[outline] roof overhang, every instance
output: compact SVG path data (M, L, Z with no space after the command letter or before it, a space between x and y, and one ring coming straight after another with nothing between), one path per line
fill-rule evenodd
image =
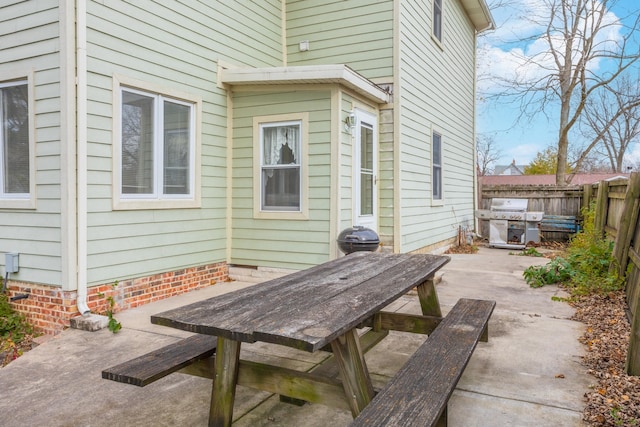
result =
M485 0L461 0L461 3L466 11L477 32L482 32L488 30L494 29L495 25L490 11Z
M390 93L345 65L338 65L326 65L256 68L234 68L222 69L220 77L221 82L232 86L249 85L281 85L310 84L337 84L345 87L379 104L389 103L390 99Z

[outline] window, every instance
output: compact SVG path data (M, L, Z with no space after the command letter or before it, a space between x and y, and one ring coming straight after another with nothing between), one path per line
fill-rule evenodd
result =
M442 42L443 12L443 8L442 1L444 0L433 0L433 20L432 33L435 38L440 42Z
M253 117L253 204L254 218L261 219L307 220L309 212L308 168L308 112Z
M433 132L432 135L432 200L437 201L442 201L443 197L442 170L442 138L439 133Z
M196 120L197 103L162 94L130 88L120 87L119 139L119 161L120 177L119 186L121 207L126 207L127 203L133 201L153 202L194 201L197 193ZM179 207L184 205L169 203L162 207ZM145 207L132 203L130 207Z
M300 121L285 122L264 124L260 125L261 165L261 211L292 211L299 212L301 207L301 137L302 125Z
M0 83L0 115L2 122L2 127L0 131L0 199L29 199L31 190L30 149L30 136L28 86L27 80Z

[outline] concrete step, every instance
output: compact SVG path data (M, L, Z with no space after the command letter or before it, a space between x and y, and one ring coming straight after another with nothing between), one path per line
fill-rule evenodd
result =
M232 280L253 283L257 283L281 277L296 271L297 270L267 267L252 267L230 266L229 269L229 276Z

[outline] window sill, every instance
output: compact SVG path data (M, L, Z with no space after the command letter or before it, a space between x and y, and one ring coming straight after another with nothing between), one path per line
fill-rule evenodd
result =
M254 219L261 219L284 220L309 220L308 212L299 212L277 211L263 211L255 210L254 213Z
M0 209L20 209L31 210L36 209L36 204L34 198L24 199L18 199L0 198Z
M114 200L113 205L113 210L135 210L158 209L176 209L199 208L201 207L200 201L191 199L185 200L166 200L168 199L161 200L121 199L119 200Z
M438 39L435 35L431 34L431 38L432 40L441 51L444 51L444 46L442 40Z

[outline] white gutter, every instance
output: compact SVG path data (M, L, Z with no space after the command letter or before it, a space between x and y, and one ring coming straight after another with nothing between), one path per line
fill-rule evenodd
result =
M77 148L77 271L77 309L84 316L90 314L90 310L87 304L87 55L86 0L76 0L76 30L77 34L76 47L76 106L77 116L76 120L77 130L76 140Z
M461 0L462 5L478 33L479 33L496 28L492 15L488 6L486 0Z

